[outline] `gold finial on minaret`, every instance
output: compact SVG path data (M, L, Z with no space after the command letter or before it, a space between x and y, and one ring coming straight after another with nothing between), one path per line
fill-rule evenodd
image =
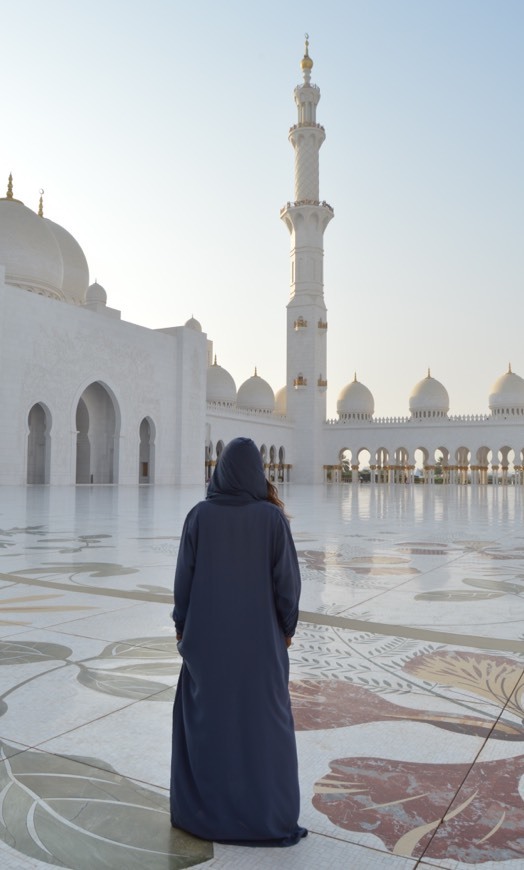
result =
M309 35L307 32L305 35L305 52L303 57L300 63L301 68L303 72L304 78L305 83L308 84L310 80L310 76L311 70L313 66L313 62L309 55Z
M43 199L44 189L40 189L40 195L38 212L38 216L42 217L44 216L43 207Z

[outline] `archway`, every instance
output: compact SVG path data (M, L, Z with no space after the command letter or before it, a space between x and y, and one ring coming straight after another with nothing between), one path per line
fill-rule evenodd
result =
M155 438L154 425L150 419L147 417L142 420L139 430L139 484L154 483L154 468Z
M26 478L27 484L45 484L49 482L50 449L49 422L49 414L41 403L37 403L29 410L28 421L27 464L27 473Z
M358 452L357 459L359 467L359 481L363 483L371 483L371 471L370 467L371 463L371 456L370 451L366 448L361 448Z
M385 483L389 482L389 451L384 447L379 447L376 453L376 481L379 483Z
M428 460L429 455L427 449L423 447L417 447L413 453L415 469L414 470L414 483L425 483L425 470Z
M109 484L116 483L118 478L118 452L119 418L114 400L107 389L99 381L89 385L84 391L78 402L76 414L77 442L76 469L76 484Z
M457 482L464 485L468 484L470 480L470 449L464 445L457 448L455 452L455 457L457 468Z
M339 452L338 459L338 463L340 467L340 480L343 482L351 482L352 478L352 451L348 448L342 448Z

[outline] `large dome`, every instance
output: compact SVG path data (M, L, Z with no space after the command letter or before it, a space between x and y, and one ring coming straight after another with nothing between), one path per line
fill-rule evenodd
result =
M489 408L494 414L499 415L513 412L517 410L522 413L524 406L524 379L511 371L511 366L509 366L508 372L501 376L492 387L489 399Z
M233 377L223 368L217 364L215 356L214 364L208 367L207 372L206 398L208 402L229 406L233 406L236 402L237 396L235 383Z
M358 381L355 373L354 380L343 388L339 395L337 403L337 411L340 419L353 419L370 420L374 413L374 399L370 390L363 384Z
M428 369L428 375L422 380L417 383L412 392L409 401L409 406L411 414L416 418L431 417L442 417L447 416L449 409L449 396L445 387L437 380L432 378Z
M43 219L54 235L62 256L63 268L62 293L65 300L75 304L83 304L86 299L86 295L89 284L89 271L86 258L79 244L69 232L51 220L45 218Z
M6 283L56 299L63 299L62 286L64 275L64 268L62 255L58 241L48 223L21 202L13 199L9 197L0 201L0 265L4 265Z
M237 407L248 410L258 410L267 413L272 413L275 408L275 397L271 386L263 379L258 375L255 368L255 374L244 382L239 388L237 396Z
M12 179L10 175L6 197L0 200L0 265L5 266L5 278L7 283L42 295L80 305L84 303L89 283L88 265L84 254L79 244L67 230L43 216L41 199L38 215L13 196Z
M275 397L275 410L278 415L286 416L287 412L287 388L288 387L284 386L278 390Z

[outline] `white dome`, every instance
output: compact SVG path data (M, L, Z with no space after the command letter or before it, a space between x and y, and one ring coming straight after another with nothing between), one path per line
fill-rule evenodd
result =
M206 398L208 402L231 406L235 404L237 399L236 386L233 377L223 368L217 364L215 359L215 363L207 368Z
M95 281L94 283L89 286L87 290L85 299L86 303L98 303L107 304L107 294L104 288L100 284Z
M62 256L63 268L62 292L66 301L76 304L81 304L85 302L86 294L89 283L89 271L86 258L79 244L69 232L59 225L44 217L45 222L55 237Z
M244 382L239 388L237 396L237 407L248 410L258 410L267 413L272 413L275 408L275 397L272 388L265 380L258 376L255 369L255 374Z
M337 403L337 409L340 419L370 419L374 413L374 399L370 390L363 384L358 381L355 374L354 380L343 388L339 395Z
M446 416L449 411L449 396L445 387L437 380L432 378L428 369L428 375L424 379L417 383L412 392L409 401L409 406L411 414L416 417L428 416L432 417L439 416Z
M278 390L275 397L275 412L280 415L285 416L287 413L287 390L286 386L284 386Z
M5 266L6 282L49 297L59 299L63 298L62 287L64 275L63 257L57 239L47 222L19 201L8 198L0 200L0 264Z
M524 379L511 371L510 365L508 372L501 376L492 387L489 399L489 406L490 410L496 413L503 413L507 411L524 408Z

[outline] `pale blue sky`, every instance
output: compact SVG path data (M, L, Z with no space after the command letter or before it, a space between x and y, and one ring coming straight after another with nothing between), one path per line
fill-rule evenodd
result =
M524 159L524 2L520 0L325 0L321 3L231 0L182 3L177 0L1 0L3 121L0 143L0 179L13 172L16 197L37 209L39 188L45 188L45 214L74 233L88 258L92 280L97 278L124 319L154 327L178 325L194 315L214 342L219 363L230 371L238 386L257 369L277 390L285 380L285 308L289 293L289 238L278 209L293 196L293 153L286 134L296 119L292 88L299 83L304 32L309 31L313 78L323 93L317 114L328 135L321 151L320 193L336 210L325 237L325 294L328 311L328 410L334 416L338 392L356 374L375 394L376 415L406 415L410 391L428 370L449 389L452 413L485 413L491 384L511 364L524 377Z

